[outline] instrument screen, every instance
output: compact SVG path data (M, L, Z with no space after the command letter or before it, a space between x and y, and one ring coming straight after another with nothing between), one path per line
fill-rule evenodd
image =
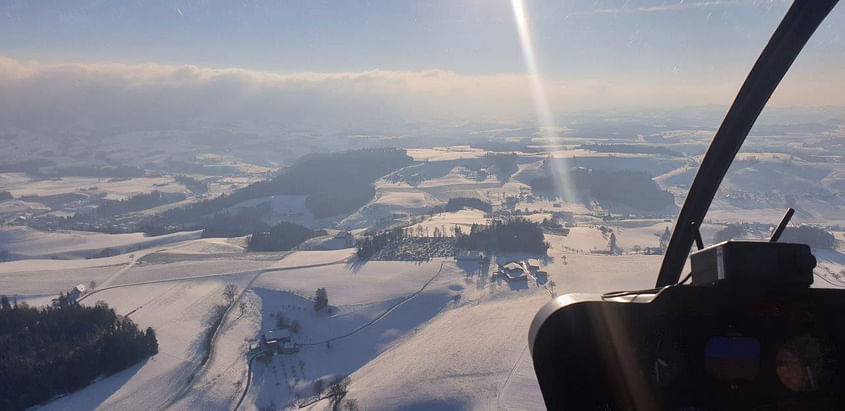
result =
M760 343L756 338L732 336L716 336L709 339L706 344L705 353L705 370L711 376L723 382L734 382L751 381L758 377L760 363Z

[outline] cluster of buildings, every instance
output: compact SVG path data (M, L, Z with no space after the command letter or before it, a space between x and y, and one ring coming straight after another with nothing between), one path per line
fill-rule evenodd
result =
M547 272L542 270L540 261L533 259L527 259L522 261L512 260L508 261L502 264L498 264L498 269L493 274L492 279L499 277L503 278L508 281L526 281L530 275L543 281L547 276ZM459 250L455 256L457 261L485 262L491 258L480 251L464 250Z
M261 336L259 342L259 349L264 352L274 352L282 354L290 354L298 352L298 348L295 343L292 342L290 328L282 328L284 329L269 330L264 332Z
M547 277L547 272L540 270L540 262L534 259L529 259L521 261L512 260L498 265L498 270L493 274L493 278L501 277L508 281L526 281L530 275L536 278L542 278Z
M66 302L75 302L89 290L85 285L80 283L71 289L65 294L63 296ZM55 297L51 301L54 306L63 302L60 297Z

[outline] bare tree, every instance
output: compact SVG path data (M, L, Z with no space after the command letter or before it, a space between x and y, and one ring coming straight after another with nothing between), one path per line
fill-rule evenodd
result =
M665 227L664 231L660 237L659 242L659 247L662 248L666 248L667 245L671 238L671 233L668 227Z
M237 295L238 289L237 285L231 284L227 284L224 289L223 294L228 304L232 304L236 295Z
M331 398L332 408L334 410L338 410L341 404L341 402L347 393L348 391L348 387L350 382L350 378L348 376L343 378L337 378L332 385L328 387L328 394Z
M343 378L339 378L328 388L329 392L329 395L336 397L341 397L345 395L348 391L348 387L351 381L348 376Z
M344 401L344 405L343 406L344 410L349 411L357 411L360 409L357 400L353 398L349 398Z

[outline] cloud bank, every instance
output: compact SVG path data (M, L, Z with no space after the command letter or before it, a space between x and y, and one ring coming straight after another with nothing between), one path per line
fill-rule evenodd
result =
M213 69L190 66L99 64L66 64L48 65L0 57L0 120L4 125L40 129L138 129L182 127L204 124L246 125L264 127L320 127L339 128L447 119L527 118L531 112L523 76L491 76L469 77L439 70L413 72L377 70L351 73L319 73L279 74L237 69Z
M568 16L592 15L603 14L619 14L642 13L646 13L683 10L688 9L707 8L735 4L739 3L736 1L715 1L688 2L680 1L678 3L666 4L662 4L658 6L632 7L603 8L573 12Z
M465 75L443 70L409 71L376 70L359 72L282 74L239 69L221 69L151 64L45 64L0 57L0 125L44 131L108 130L125 131L190 127L209 125L257 127L269 130L303 128L338 130L365 127L394 126L411 123L450 121L532 121L536 118L531 98L529 77L522 75ZM742 79L704 83L696 78L641 82L634 75L609 79L568 81L553 80L544 82L553 113L584 109L663 107L730 103Z

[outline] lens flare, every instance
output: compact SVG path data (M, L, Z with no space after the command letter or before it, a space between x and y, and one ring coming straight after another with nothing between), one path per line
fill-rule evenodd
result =
M523 0L511 0L512 7L525 65L531 84L531 90L541 136L547 141L561 149L557 133L557 128L545 93L545 89L539 71L529 28L529 23ZM564 158L552 158L547 165L551 170L558 194L562 196L566 202L575 201L569 176L569 169L566 165Z

